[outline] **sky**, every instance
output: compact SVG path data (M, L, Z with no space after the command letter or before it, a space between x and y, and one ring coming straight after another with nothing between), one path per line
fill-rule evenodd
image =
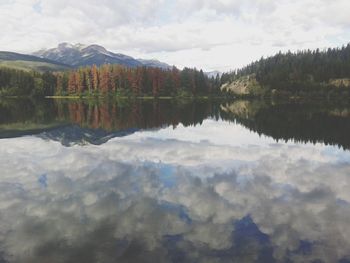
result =
M86 0L82 1L58 0L0 0L0 21L1 27L0 50L29 53L45 48L55 47L62 42L89 44L99 44L114 52L123 53L137 58L156 59L181 68L185 66L201 68L207 71L218 70L223 72L241 67L253 61L281 51L334 47L348 44L350 36L349 0L244 0L133 0L118 1L112 0Z

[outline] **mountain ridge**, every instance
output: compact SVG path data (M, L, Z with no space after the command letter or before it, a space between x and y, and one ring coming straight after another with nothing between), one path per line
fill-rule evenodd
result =
M105 64L117 64L129 67L137 67L141 66L156 67L164 69L168 69L172 67L172 66L154 59L149 60L147 59L136 59L130 56L124 54L111 52L102 46L95 44L89 45L79 44L72 44L65 42L58 44L58 46L54 48L44 49L32 53L32 55L42 58L49 59L61 63L69 65L76 68L78 67L95 65L99 66Z

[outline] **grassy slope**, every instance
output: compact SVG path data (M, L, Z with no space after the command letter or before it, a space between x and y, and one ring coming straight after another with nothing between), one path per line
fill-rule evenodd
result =
M33 70L42 72L45 71L59 71L69 69L70 67L61 63L60 63L43 58L38 57L30 55L26 55L12 52L0 51L0 66L3 67L11 68L20 70L29 71Z
M45 62L31 61L17 60L13 60L9 61L0 59L0 67L5 67L19 70L28 71L32 71L32 70L41 72L48 71L60 71L69 69L68 67L61 65L53 64Z

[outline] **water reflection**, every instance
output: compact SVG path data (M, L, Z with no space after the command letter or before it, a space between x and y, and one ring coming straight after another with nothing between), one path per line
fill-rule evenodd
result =
M294 102L275 102L259 100L245 101L223 101L201 100L197 101L141 100L124 100L116 102L108 101L66 101L62 100L28 101L9 100L0 102L0 138L16 137L25 135L36 134L45 139L56 140L67 146L90 143L99 145L106 142L112 138L126 136L140 130L159 129L169 126L176 127L180 125L187 127L203 123L208 118L225 120L231 122L238 123L259 135L264 135L277 140L302 142L321 143L328 145L336 145L346 149L350 149L350 105L345 103L332 103L327 101L302 103Z
M177 126L170 120L147 126L136 126L133 133L112 137L97 146L92 144L64 146L61 138L49 139L50 129L36 135L0 140L0 262L348 262L350 258L350 229L348 225L350 218L350 152L337 147L308 143L277 143L270 136L262 137L246 129L240 118L254 119L266 105L237 102L212 106L197 123L202 125L182 124L181 118L191 118L186 114L179 114ZM112 134L130 129L135 125L116 126L112 123L110 132L101 128L94 129L86 124L88 113L73 127ZM53 114L53 121L58 122L57 130L71 127L71 113L64 103L61 115ZM216 122L214 112L219 112L221 117ZM88 105L84 105L84 112L88 112ZM168 116L162 109L159 114ZM235 117L231 119L224 114Z
M268 103L260 101L239 101L221 106L225 113L222 116L229 119L234 115L235 120L254 132L272 137L277 140L282 140L286 141L291 140L302 142L321 143L335 145L349 149L350 147L350 138L348 135L350 131L350 104L325 101L307 102L284 102Z

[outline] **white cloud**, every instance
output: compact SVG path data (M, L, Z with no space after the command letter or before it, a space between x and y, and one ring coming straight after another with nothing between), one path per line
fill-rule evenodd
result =
M0 22L2 26L2 35L0 39L0 49L29 52L43 48L55 46L60 42L78 42L87 44L94 43L100 44L115 52L122 52L139 57L150 58L154 57L179 66L195 66L199 68L227 70L244 65L263 56L270 55L280 50L292 50L340 45L345 44L347 40L344 36L350 33L350 23L348 17L349 1L343 0L328 1L324 0L301 0L295 1L259 0L239 1L235 0L175 1L166 0L148 1L115 1L109 0L97 1L72 1L52 0L48 1L30 0L0 1Z

